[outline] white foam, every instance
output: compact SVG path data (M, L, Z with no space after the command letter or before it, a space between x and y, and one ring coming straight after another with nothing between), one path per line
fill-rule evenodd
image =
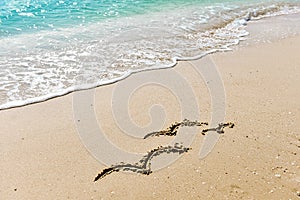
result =
M34 14L29 12L30 13L26 13L22 12L23 13L18 13L19 16L34 17L36 16Z

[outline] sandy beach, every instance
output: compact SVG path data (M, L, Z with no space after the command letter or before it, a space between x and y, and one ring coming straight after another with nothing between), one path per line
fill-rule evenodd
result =
M117 116L123 108L118 100L122 97L114 97L118 87L130 88L132 83L139 81L143 82L145 76L154 78L152 83L141 87L135 86L130 99L124 99L130 114L130 119L142 127L152 123L162 124L163 129L185 118L211 123L212 109L211 95L208 86L215 81L202 78L194 67L203 67L207 62L214 63L222 80L226 96L225 109L226 113L224 122L232 122L236 125L233 129L226 128L211 152L204 159L199 159L199 153L204 137L201 133L202 127L184 127L178 131L178 140L189 136L189 130L197 132L190 145L192 149L185 153L175 162L149 175L131 173L115 172L95 182L93 181L96 175L107 167L96 159L84 145L78 131L78 124L84 121L77 116L79 112L74 105L74 96L88 91L78 92L32 105L0 111L0 169L1 173L0 190L0 200L17 199L167 199L299 199L300 193L300 135L300 77L300 34L288 35L283 38L272 37L264 42L254 42L259 39L261 26L266 28L261 32L267 34L273 32L266 26L272 22L284 23L288 18L286 16L261 20L249 24L250 39L235 47L233 51L216 53L199 60L190 62L181 61L174 68L137 73L121 82L96 88L88 92L93 98L83 98L93 107L96 120L111 143L126 151L144 153L161 145L168 145L174 138L165 136L145 140L126 135L120 128L117 119L126 124L128 119ZM185 86L180 80L185 80L193 96L179 96ZM167 80L165 74L175 73L180 74L179 79ZM158 84L159 78L169 81L171 88ZM159 103L164 113L158 107L149 112L150 107ZM143 135L153 131L153 127L144 128ZM299 14L291 17L296 21L300 19ZM199 110L199 119L194 117ZM85 126L85 131L89 132L89 126ZM291 29L298 27L290 25ZM112 107L117 109L112 112Z

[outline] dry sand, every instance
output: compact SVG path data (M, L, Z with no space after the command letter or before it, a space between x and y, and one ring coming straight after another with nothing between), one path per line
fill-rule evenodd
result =
M133 173L113 173L96 182L92 180L105 166L97 161L85 148L77 132L75 124L80 122L77 117L73 117L74 111L72 102L74 94L68 95L41 103L8 110L0 111L0 169L1 173L0 190L0 199L160 199L299 199L300 185L300 138L299 134L300 128L300 36L288 37L279 41L237 48L231 52L213 54L206 59L212 59L219 70L226 92L226 121L233 121L236 126L232 129L225 129L213 151L203 159L199 159L199 150L204 138L201 134L197 134L192 145L192 149L174 163L147 176ZM191 117L181 113L182 109L197 109L188 107L194 99L199 103L200 121L210 121L212 102L205 82L189 62L180 62L175 68L141 73L154 78L164 78L163 74L177 72L185 79L194 92L194 97L183 103L175 96L182 86L180 81L174 81L175 90L154 83L138 88L131 97L128 106L132 120L142 127L152 122L148 108L159 102L165 110L165 120L163 127L168 127L172 122ZM130 151L143 153L160 145L166 145L172 139L168 137L152 138L146 141L130 137L124 134L117 125L111 109L112 94L119 83L91 90L95 100L93 105L98 122L110 141L121 148ZM162 113L157 110L152 111L154 123L160 123L154 119L161 118ZM138 80L141 75L135 74L122 83ZM194 128L184 128L178 133L183 135ZM204 58L194 62L197 66L201 66L205 60ZM118 101L113 103L116 108L115 115L119 113Z

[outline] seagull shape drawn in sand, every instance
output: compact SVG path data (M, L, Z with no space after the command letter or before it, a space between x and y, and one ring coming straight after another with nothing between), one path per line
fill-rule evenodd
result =
M176 143L174 146L165 146L167 147L160 146L152 150L140 159L137 163L133 164L129 164L122 163L106 168L95 177L94 181L101 179L110 174L114 172L125 171L129 171L146 175L152 174L151 165L151 160L155 157L160 155L164 153L170 154L171 153L176 153L181 154L189 151L192 148L185 147L181 144ZM181 122L176 122L169 127L165 130L154 132L148 133L150 134L145 135L144 140L150 137L161 136L176 136L177 132L180 127L188 126L189 127L209 125L205 122L192 121L185 119ZM224 127L234 128L234 123L230 122L228 123L221 123L215 128L202 129L202 136L207 132L211 131L215 131L220 134L224 133Z

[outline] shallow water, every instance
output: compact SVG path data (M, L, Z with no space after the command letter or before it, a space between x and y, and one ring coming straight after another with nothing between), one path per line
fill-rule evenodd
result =
M191 0L187 1L179 0L168 1L160 0L143 1L131 0L104 0L100 1L92 0L81 1L77 0L22 0L15 1L1 0L0 6L0 109L12 107L40 101L76 90L93 87L119 80L133 72L173 66L177 60L198 58L212 52L229 50L229 46L236 44L246 35L245 26L248 20L257 19L267 16L299 12L299 1L242 1L201 1Z

